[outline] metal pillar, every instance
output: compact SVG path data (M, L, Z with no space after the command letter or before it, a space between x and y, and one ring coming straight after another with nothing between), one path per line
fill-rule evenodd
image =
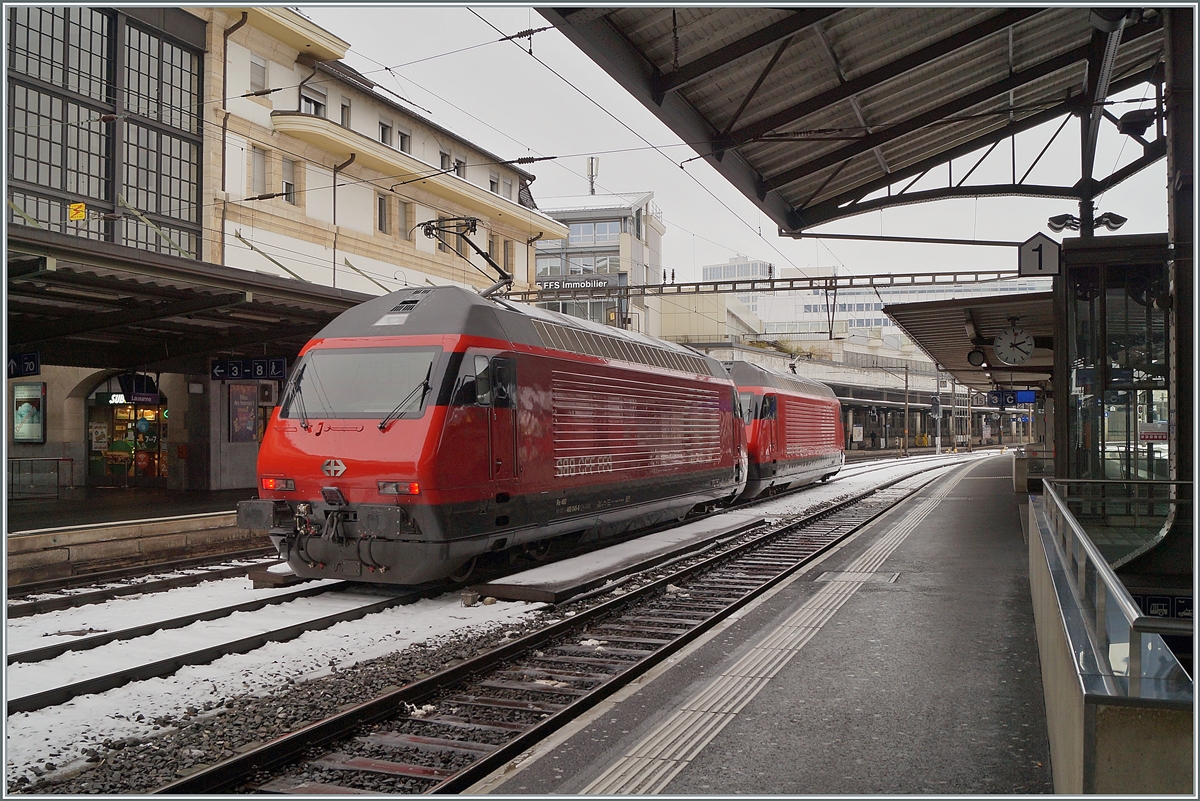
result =
M1193 366L1194 352L1194 214L1193 161L1194 131L1193 36L1194 8L1166 8L1165 15L1166 108L1168 207L1168 232L1174 255L1169 265L1171 309L1169 314L1170 370L1169 387L1170 409L1170 477L1177 480L1194 481L1195 394Z

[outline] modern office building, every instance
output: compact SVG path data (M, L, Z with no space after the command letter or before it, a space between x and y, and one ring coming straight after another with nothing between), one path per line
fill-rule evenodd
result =
M886 349L897 350L911 346L911 342L882 311L885 305L935 300L972 299L1050 291L1050 279L1021 278L984 283L955 285L945 287L840 289L836 293L822 289L768 293L759 293L758 312L764 323L764 335L778 340L809 343L814 341L845 338L853 341L870 342ZM824 267L806 271L808 276L833 275L832 268Z
M543 198L540 204L541 212L570 227L566 241L541 240L537 242L536 281L538 289L663 284L662 239L665 233L661 210L653 203L653 191L631 193L603 194ZM538 304L546 308L590 320L657 335L661 327L656 299L637 298L625 305L606 300L555 301Z

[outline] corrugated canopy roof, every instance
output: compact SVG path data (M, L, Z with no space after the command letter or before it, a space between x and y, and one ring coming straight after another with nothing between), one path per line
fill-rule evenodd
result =
M952 300L886 305L883 309L927 355L943 369L951 373L958 383L983 392L999 387L1038 387L1051 379L1054 364L1053 351L1054 322L1052 293L1046 292L961 300ZM1034 338L1034 350L1029 360L1019 366L1007 366L997 358L992 343L1001 332L1013 325L1013 318L1017 318L1017 325ZM983 351L987 360L984 366L972 366L966 355L976 347Z
M778 223L785 235L885 205L951 197L1010 194L1075 198L1098 193L1166 155L1164 139L1143 140L1141 157L1112 175L1094 178L1089 158L1081 158L1081 181L1065 186L957 184L956 175L941 189L873 196L956 158L984 150L1012 135L1071 113L1085 116L1084 153L1093 152L1106 97L1150 80L1161 81L1162 16L1152 11L1089 8L879 7L773 9L736 6L723 8L559 8L540 12Z

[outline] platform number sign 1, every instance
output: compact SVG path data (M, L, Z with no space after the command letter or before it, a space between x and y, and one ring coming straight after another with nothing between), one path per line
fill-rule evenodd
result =
M1044 234L1038 233L1020 245L1018 269L1019 275L1023 277L1054 276L1060 274L1060 258L1061 248L1060 244Z

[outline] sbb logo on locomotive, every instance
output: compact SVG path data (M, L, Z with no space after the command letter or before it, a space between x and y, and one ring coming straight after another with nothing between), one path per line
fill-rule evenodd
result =
M609 472L613 472L611 455L592 455L594 456L560 457L555 458L555 477L561 477Z

